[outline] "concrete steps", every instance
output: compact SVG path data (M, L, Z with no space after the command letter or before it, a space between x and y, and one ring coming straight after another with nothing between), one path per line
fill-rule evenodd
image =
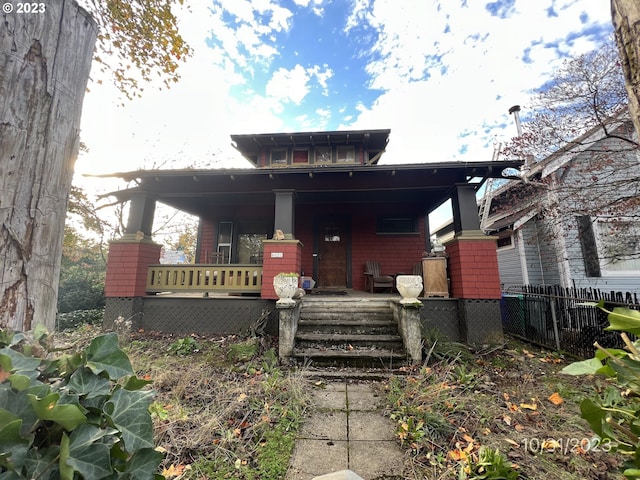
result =
M388 300L352 298L329 299L303 297L293 353L293 358L299 363L315 366L394 368L407 364L407 356Z

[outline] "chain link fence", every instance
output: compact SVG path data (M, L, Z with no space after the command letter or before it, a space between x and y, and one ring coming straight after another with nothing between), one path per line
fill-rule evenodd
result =
M601 346L608 348L622 348L624 345L617 332L610 332L603 330L608 324L606 312L588 303L604 301L607 311L617 307L625 307L640 310L640 303L636 294L617 292L605 292L595 289L587 289L565 288L553 286L524 286L503 293L501 301L501 312L503 328L505 332L537 344L584 358L592 357L595 350L594 344L596 340Z

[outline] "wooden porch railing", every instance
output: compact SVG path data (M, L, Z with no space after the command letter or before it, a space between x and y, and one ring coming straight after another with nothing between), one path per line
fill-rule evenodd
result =
M262 265L236 264L209 264L181 265L160 264L148 266L146 291L150 293L167 292L186 292L190 291L199 292L242 293L260 293L262 282Z

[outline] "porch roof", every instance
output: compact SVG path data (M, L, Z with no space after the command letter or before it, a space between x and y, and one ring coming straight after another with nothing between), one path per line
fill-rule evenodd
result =
M274 190L295 190L297 204L363 203L416 202L424 206L426 211L432 210L448 199L454 186L477 179L477 189L487 178L503 178L500 173L507 168L519 168L522 161L485 161L481 162L449 162L424 164L317 166L282 168L152 170L115 173L110 176L136 182L138 186L110 193L120 201L126 201L142 194L183 211L199 216L205 216L216 205L269 205L275 202Z

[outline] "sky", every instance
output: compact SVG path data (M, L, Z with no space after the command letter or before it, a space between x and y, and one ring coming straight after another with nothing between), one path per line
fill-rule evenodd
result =
M76 164L77 176L158 167L166 168L251 167L231 145L230 134L357 129L391 129L390 142L380 164L491 160L498 144L517 134L509 108L519 103L525 116L530 92L544 83L564 58L593 50L608 40L612 31L609 1L603 0L347 0L197 0L186 10L176 11L182 35L195 52L180 68L181 81L167 91L150 84L141 99L125 100L109 82L90 84L84 101L81 136L90 151L81 155ZM103 180L86 180L90 190L113 187Z

